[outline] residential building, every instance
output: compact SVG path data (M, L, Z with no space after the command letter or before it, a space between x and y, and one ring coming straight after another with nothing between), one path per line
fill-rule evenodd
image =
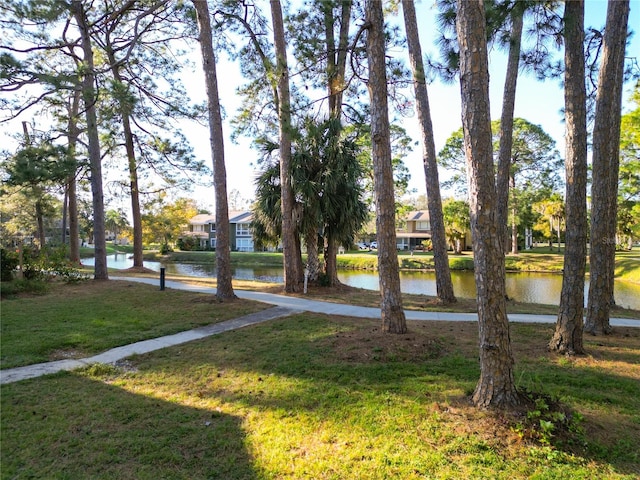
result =
M400 250L418 250L422 249L422 242L432 238L431 227L428 210L418 210L409 213L406 220L406 226L404 230L400 230L396 232L397 242L397 248ZM466 249L471 244L470 231L462 243L462 249Z
M406 221L406 225L405 229L396 232L397 246L398 250L415 250L416 248L421 249L423 241L431 238L431 229L428 211L424 210L413 211L408 214Z
M231 251L241 251L250 252L254 251L254 242L251 230L251 222L253 218L252 212L248 211L229 211L230 245ZM198 239L200 248L205 249L216 249L216 234L217 228L215 219L215 215L203 214L199 214L189 220L188 231L184 232L183 237L193 237Z

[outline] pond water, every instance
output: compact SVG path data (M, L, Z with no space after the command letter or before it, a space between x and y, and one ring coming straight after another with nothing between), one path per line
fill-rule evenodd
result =
M559 305L562 283L562 276L558 274L524 273L506 273L506 289L508 297L521 302ZM435 272L400 271L401 292L436 296ZM238 279L277 282L283 282L283 268L262 268L238 267L233 269L233 276ZM341 270L338 276L342 283L355 287L374 290L379 289L377 272ZM615 281L615 298L618 305L627 308L640 309L640 285ZM200 277L215 277L216 273L215 266L210 264L195 264L169 263L165 265L166 273ZM475 282L473 272L465 272L451 271L455 295L461 298L475 298ZM128 254L108 255L107 262L109 268L123 269L130 268L133 263ZM159 272L161 266L160 262L144 261L145 267ZM82 259L83 265L93 265L93 259ZM588 279L585 288L585 302L588 289Z

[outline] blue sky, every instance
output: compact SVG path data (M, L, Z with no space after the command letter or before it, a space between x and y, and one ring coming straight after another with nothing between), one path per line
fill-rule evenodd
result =
M519 75L515 115L539 125L556 140L559 153L564 158L564 126L561 112L564 102L562 89L559 80L537 81L531 74ZM451 133L461 127L459 83L445 84L437 80L428 87L436 147L439 151ZM227 138L225 145L228 191L237 190L247 200L253 199L255 173L254 165L257 155L250 147L250 139L240 138L236 145L229 140L231 129L226 119L223 129ZM240 102L235 93L236 86L244 83L237 64L231 63L224 53L218 59L218 72L220 96L228 118L232 117ZM437 35L434 0L417 0L416 5L423 53L433 55L437 54L434 40ZM490 54L490 85L492 118L499 118L502 105L502 93L506 60L505 53L494 49ZM191 123L181 125L194 148L196 156L211 166L208 127ZM195 67L192 73L186 72L182 78L195 101L205 101L204 80L198 51L194 51L192 57ZM412 154L404 160L412 176L410 187L416 190L416 196L425 192L421 145L417 145ZM605 23L607 4L606 0L586 0L585 25L601 29ZM213 188L197 188L194 193L181 195L196 199L201 207L213 210ZM31 114L2 126L5 147L14 142L5 137L10 134L22 132L20 120L33 120ZM640 0L631 0L630 29L637 32L640 28ZM417 117L402 118L401 123L416 142L420 138ZM627 50L627 57L640 57L640 33L635 33ZM107 204L107 208L122 208L129 211L129 199L120 199ZM631 85L626 85L622 111L627 107ZM398 23L402 21L400 16L389 21ZM263 1L268 13L268 1L258 0L258 5ZM441 172L441 181L447 177L446 172ZM392 55L406 55L405 52L393 52ZM46 129L43 124L35 128Z
M539 125L556 140L560 155L564 158L564 126L561 110L564 105L563 92L559 80L538 81L530 74L521 73L519 77L515 111L515 115ZM459 83L445 84L437 80L428 87L436 147L437 151L442 147L451 133L461 127ZM253 199L253 179L256 173L252 167L256 154L249 148L250 140L241 138L237 145L228 140L225 144L227 167L228 191L237 190L247 199ZM221 100L230 117L238 103L234 93L235 88L242 80L238 72L238 67L222 56L218 61ZM502 106L502 93L506 60L505 53L493 49L490 53L490 85L492 118L499 119ZM423 53L436 55L436 48L433 42L437 34L432 0L416 2ZM425 183L420 144L405 161L412 175L410 187L416 190L416 195L424 193ZM603 0L586 0L585 24L599 29L603 27L606 17L607 2ZM206 131L198 132L192 130L191 138L195 140L194 146L199 157L209 159L208 142L201 140L208 137ZM629 27L635 31L640 30L640 0L632 0ZM402 124L416 141L420 138L416 116L402 119ZM213 190L198 188L195 197L203 206L212 207ZM634 34L626 56L640 56L640 34ZM623 112L630 92L631 85L626 85L623 106ZM225 122L225 135L229 137L230 127ZM447 177L447 172L441 172L441 180Z

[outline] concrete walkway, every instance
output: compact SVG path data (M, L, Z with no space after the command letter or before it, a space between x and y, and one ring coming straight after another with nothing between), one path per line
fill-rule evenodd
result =
M235 294L240 298L252 300L272 305L273 308L216 324L154 339L146 340L115 348L94 356L82 359L72 359L49 362L8 369L0 370L0 384L10 383L54 373L72 370L97 363L113 363L135 354L141 354L203 338L232 330L305 311L333 315L338 315L361 318L380 318L381 313L379 308L365 307L304 299L297 297L242 290L235 290ZM426 312L406 310L405 313L407 320L428 321L478 321L477 313ZM556 323L556 315L509 314L509 322L526 323ZM215 294L215 288L175 281L166 281L164 287L202 293ZM640 320L613 318L609 321L612 326L625 327L640 327ZM135 277L111 277L112 280L117 280L149 284L159 286L158 279Z

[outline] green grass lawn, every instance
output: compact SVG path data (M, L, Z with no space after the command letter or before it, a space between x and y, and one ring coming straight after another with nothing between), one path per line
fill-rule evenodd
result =
M238 317L268 307L262 304L246 301L229 303L219 308L213 295L193 294L176 290L161 291L156 287L131 282L101 281L89 281L74 285L52 284L50 294L24 296L2 300L0 369L60 359L84 357L118 346L173 333Z
M518 388L547 395L568 409L574 431L556 430L543 435L533 408L528 410L533 420L475 410L467 401L479 376L476 323L410 322L408 335L382 335L378 321L305 313L131 358L115 366L97 365L83 370L3 385L0 391L2 442L0 448L1 478L270 479L303 479L534 478L633 479L640 474L640 329L620 328L612 336L584 338L589 355L575 359L548 354L546 344L554 328L549 325L511 325ZM2 301L2 355L28 348L29 340L20 345L22 336L64 338L63 330L90 338L106 336L125 344L136 319L152 309L155 325L172 324L181 305L183 326L209 314L208 322L219 321L234 308L242 309L245 301L219 304L200 294L168 291L112 281L57 287L45 296ZM20 322L4 323L19 310L7 311L5 306L21 300L22 324L34 317L47 317L36 328L12 335ZM85 311L71 327L62 311L79 302ZM245 313L261 306L247 305Z

